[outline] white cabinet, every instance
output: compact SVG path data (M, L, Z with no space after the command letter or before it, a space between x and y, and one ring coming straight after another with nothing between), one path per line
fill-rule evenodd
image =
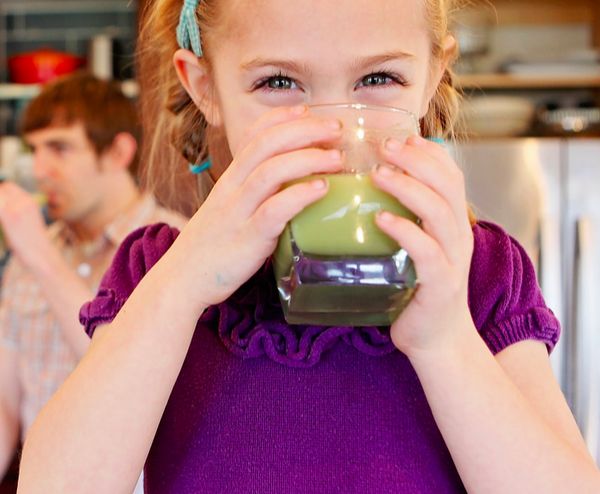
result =
M502 225L523 244L537 264L539 280L547 303L562 323L562 337L552 356L553 367L590 450L600 465L600 139L505 139L476 141L460 145L455 152L465 172L468 196L481 219L490 219Z

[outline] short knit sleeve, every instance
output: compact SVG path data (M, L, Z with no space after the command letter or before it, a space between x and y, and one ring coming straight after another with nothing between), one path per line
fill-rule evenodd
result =
M79 316L81 322L90 338L98 326L111 322L117 314L137 285L154 264L160 259L173 243L180 231L162 223L141 227L134 231L124 240L114 256L112 263L101 282L96 297L82 306Z
M512 344L529 339L544 342L550 352L557 342L560 332L560 324L552 312L545 304L532 262L521 245L498 226L487 222L480 222L473 228L475 243L469 279L469 305L474 322L481 336L494 355Z

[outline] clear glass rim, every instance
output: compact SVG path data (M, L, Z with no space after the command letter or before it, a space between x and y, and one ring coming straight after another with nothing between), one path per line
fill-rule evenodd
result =
M412 112L403 108L381 105L374 105L358 103L321 103L317 104L308 105L308 109L315 109L324 108L357 110L358 111L362 110L371 111L386 111L392 113L396 113L405 115L411 119L414 125L415 129L419 130L419 123L416 115Z
M408 110L401 108L389 106L381 105L374 105L358 103L320 103L318 104L308 105L308 108L316 108L314 109L323 108L336 108L345 109L362 110L385 111L393 112L398 113L405 114L410 117L417 121L416 115L412 112Z

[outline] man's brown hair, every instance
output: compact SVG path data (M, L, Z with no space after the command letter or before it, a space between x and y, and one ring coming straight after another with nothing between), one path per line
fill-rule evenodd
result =
M98 156L109 148L118 134L123 132L131 134L139 144L141 132L135 104L125 96L117 82L101 80L86 72L77 73L59 78L45 85L40 94L29 103L22 116L20 128L22 135L53 126L66 126L82 122L87 136ZM135 177L138 163L138 152L129 168L131 174Z

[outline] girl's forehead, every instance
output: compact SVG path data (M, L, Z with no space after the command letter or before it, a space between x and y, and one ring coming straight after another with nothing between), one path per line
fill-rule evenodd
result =
M242 51L247 48L279 49L295 46L308 50L323 45L338 45L340 49L349 44L353 46L383 43L404 44L407 48L428 38L428 27L426 21L423 0L245 0L229 0L223 4L228 6L225 16L227 27L221 32Z

